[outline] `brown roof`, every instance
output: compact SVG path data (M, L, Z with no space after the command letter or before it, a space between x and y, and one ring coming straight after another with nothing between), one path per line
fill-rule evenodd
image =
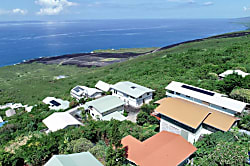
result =
M156 104L161 104L168 98L163 98L154 102Z
M216 128L223 131L228 131L237 119L237 118L221 112L206 107L183 99L177 98L164 98L164 100L162 100L161 105L156 108L156 111L168 117L186 125L196 129L201 123L204 123L208 125Z
M197 104L192 103L188 101L178 98L169 98L171 97L167 98L156 108L156 111L166 116L179 122L195 129L199 127L199 126L205 119L210 113L210 110L207 108Z
M123 146L127 149L127 159L133 162L138 165L143 166L155 166L153 165L162 166L175 166L181 163L197 150L193 145L188 142L182 137L179 135L165 131L163 131L142 142L141 142L133 137L129 135L129 136L123 138L122 141Z
M211 109L211 114L205 119L203 123L207 124L208 125L216 128L226 132L227 131L230 129L235 122L235 121L239 120L238 118L231 116L227 114L225 114L221 112L214 110Z

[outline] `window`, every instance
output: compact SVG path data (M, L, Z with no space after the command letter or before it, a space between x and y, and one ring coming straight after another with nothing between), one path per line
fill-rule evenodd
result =
M176 95L180 95L180 93L176 92Z
M223 110L228 110L224 107L222 107Z
M94 116L93 112L92 115L93 116Z
M190 98L190 96L186 95L184 95L188 98Z
M147 93L147 95L150 95L150 93Z
M173 94L174 94L174 91L168 90L168 93Z

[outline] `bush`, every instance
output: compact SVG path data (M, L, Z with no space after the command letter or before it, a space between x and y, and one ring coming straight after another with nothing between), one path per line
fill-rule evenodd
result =
M142 125L141 126L147 123L152 124L159 124L159 121L154 117L146 113L147 112L140 111L138 115L137 116L137 120L136 120L138 125Z
M242 101L248 103L250 103L250 89L235 89L230 93L230 97L234 99Z
M78 153L87 151L92 148L93 148L93 143L85 138L79 138L81 139L74 140L68 143L67 147L65 152L70 153Z

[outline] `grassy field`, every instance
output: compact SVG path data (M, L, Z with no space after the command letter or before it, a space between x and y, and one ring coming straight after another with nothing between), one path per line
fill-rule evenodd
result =
M112 84L124 80L128 80L151 88L156 90L155 98L158 99L164 96L165 91L164 88L171 80L179 81L212 90L217 90L216 83L219 81L209 77L210 73L218 74L232 68L243 67L250 73L250 36L243 37L216 39L211 39L199 42L185 44L166 50L134 58L125 62L113 64L105 67L97 68L80 68L73 66L65 66L34 64L24 64L13 66L9 66L0 68L0 105L9 102L19 102L32 105L42 101L42 99L48 96L53 96L68 99L70 98L70 89L77 85L94 86L98 80L102 80ZM69 76L67 78L59 80L54 80L54 76L63 75ZM128 49L121 49L125 52L128 52ZM134 52L139 50L135 48ZM143 49L149 51L150 49Z

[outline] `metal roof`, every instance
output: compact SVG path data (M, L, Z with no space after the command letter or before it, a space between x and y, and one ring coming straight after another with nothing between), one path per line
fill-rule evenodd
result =
M95 100L88 102L85 103L86 106L89 107L91 106L95 108L99 113L103 113L115 108L116 108L125 104L124 102L117 97L115 96L107 95L109 96L105 96Z
M224 96L225 95L221 94L218 93L193 86L178 82L172 81L165 89L173 91L189 96L206 102L222 107L241 113L244 109L246 106L248 104L237 100L234 100ZM202 90L204 91L213 93L215 95L209 95L185 88L181 87L184 85L188 85L187 86Z
M195 129L202 123L206 124L213 127L225 132L229 130L238 118L235 117L203 106L180 98L174 98L168 97L170 98L165 98L161 100L160 106L158 106L155 111L166 116L179 122Z
M99 80L95 86L96 88L101 90L105 92L109 91L110 89L110 87L111 85L100 80Z
M54 132L58 130L66 128L67 126L78 125L82 125L82 123L81 123L71 115L67 112L56 112L54 113L42 121L49 129L50 131Z
M60 99L53 97L46 97L43 101L43 103L51 105L48 107L53 110L62 110L60 109L64 110L68 108L69 108L69 106L70 102L65 100ZM55 106L55 102L60 104L61 105L56 104Z
M80 153L77 153L65 155L55 155L44 165L47 166L103 166L100 161L99 161L89 152L84 152Z
M109 120L113 119L117 120L122 121L126 120L126 117L124 116L119 112L115 111L115 112L109 114L103 117L102 120L111 121Z
M143 166L175 166L180 164L184 161L197 150L192 144L187 141L181 136L180 135L165 131L162 131L142 142L138 140L130 135L125 137L121 140L122 145L127 149L126 153L127 159L138 165Z
M154 92L154 90L148 88L134 83L127 81L123 81L125 82L119 82L114 85L113 85L110 87L116 90L124 93L135 98L137 98L141 96L146 93L150 92Z
M88 94L90 96L94 95L95 93L99 93L103 92L95 88L91 88L84 86L77 86L75 87L70 91L74 91L74 93L76 93L78 95L82 95L84 93Z
M231 74L235 73L243 77L247 77L245 76L250 75L250 73L246 73L240 70L228 70L218 75L221 77L225 77Z

